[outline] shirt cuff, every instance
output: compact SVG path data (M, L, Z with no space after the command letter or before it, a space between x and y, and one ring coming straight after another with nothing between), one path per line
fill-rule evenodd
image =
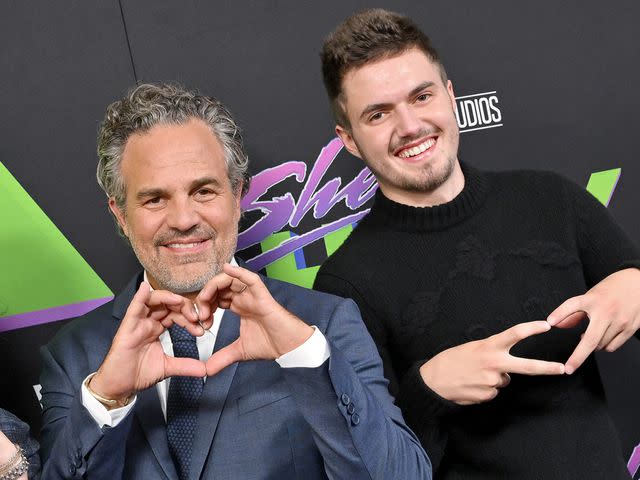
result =
M282 368L315 368L321 366L330 356L330 349L327 341L323 334L316 326L312 326L314 332L310 338L301 345L293 350L281 356L275 360Z
M114 427L118 425L127 415L135 403L136 398L135 395L126 406L110 410L107 409L106 406L99 402L88 390L86 386L87 377L82 383L81 390L81 397L83 405L100 428L105 426Z

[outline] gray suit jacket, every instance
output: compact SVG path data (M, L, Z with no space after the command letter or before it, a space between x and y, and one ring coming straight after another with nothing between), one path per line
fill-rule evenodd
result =
M274 361L254 361L233 364L206 381L199 412L199 426L195 436L190 474L192 479L391 479L431 479L430 462L415 436L408 428L387 389L387 382L383 377L381 360L353 302L269 279L264 280L273 297L281 304L309 324L315 325L325 334L331 349L331 358L318 368L280 368ZM99 367L138 284L139 279L133 279L114 301L70 323L41 352L44 366L41 378L44 413L42 443L45 478L176 479L177 475L168 448L165 424L155 386L140 393L132 412L117 427L100 429L82 405L79 391L82 380ZM216 343L216 350L232 342L239 335L239 318L228 310L224 315Z

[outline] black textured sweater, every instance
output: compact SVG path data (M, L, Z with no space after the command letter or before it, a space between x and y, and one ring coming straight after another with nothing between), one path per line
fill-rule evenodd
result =
M511 384L489 403L461 407L438 396L424 384L417 369L427 360L446 348L490 336L520 322L543 319L565 299L582 293L609 274L621 268L640 265L638 249L615 224L606 209L585 190L552 173L531 172L485 173L464 165L465 188L452 202L430 208L415 208L390 201L378 190L372 209L333 256L324 263L316 279L315 288L355 300L383 358L390 387L410 426L419 435L440 479L629 479L616 432L607 411L603 389L593 355L572 376L532 377L513 375ZM565 363L578 342L583 326L568 330L557 329L522 341L512 349L512 354Z

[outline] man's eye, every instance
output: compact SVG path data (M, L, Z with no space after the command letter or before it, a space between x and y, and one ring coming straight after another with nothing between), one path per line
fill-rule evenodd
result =
M374 122L379 120L383 118L384 114L384 112L376 112L369 116L369 122Z
M161 198L159 197L156 197L149 199L144 203L150 205L159 204L161 200Z
M208 188L202 188L198 190L197 190L195 195L197 198L204 199L208 199L214 196L215 192L212 190Z
M431 94L427 93L422 93L416 97L416 101L421 102L428 100L430 98Z

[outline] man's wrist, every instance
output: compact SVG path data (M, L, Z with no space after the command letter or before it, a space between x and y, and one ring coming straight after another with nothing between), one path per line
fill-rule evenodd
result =
M96 376L98 372L94 372L87 377L84 384L87 390L91 395L108 409L112 409L119 408L126 406L129 404L133 395L128 395L123 397L117 398L110 398L102 394L102 393L98 388L98 392L91 387L91 380Z
M298 330L295 335L293 335L287 343L283 345L279 348L278 357L279 358L295 350L305 343L314 333L314 328L306 324Z
M22 449L17 445L15 445L15 450L10 458L5 462L0 463L0 480L13 480L18 478L27 472L29 464L27 459Z
M274 342L274 347L278 358L294 350L304 344L314 333L314 328L307 324L302 320L287 310L283 308L281 312L277 314L281 319L289 315L292 328L287 328L287 333L281 341Z
M15 447L14 449L15 444L0 430L0 464L3 464L9 461L11 457L15 454Z
M279 357L275 360L282 368L316 368L323 364L330 356L330 349L327 341L321 331L314 326L312 326L313 333L310 338L297 348Z

